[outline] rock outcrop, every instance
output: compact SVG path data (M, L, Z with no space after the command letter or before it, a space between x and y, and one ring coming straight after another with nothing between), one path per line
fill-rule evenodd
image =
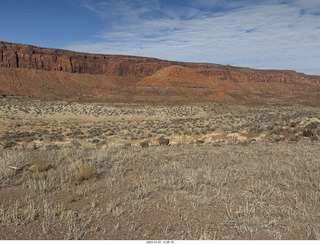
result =
M15 44L3 42L0 42L0 67L13 68L34 69L46 71L58 71L82 74L106 74L116 76L124 76L128 75L141 76L147 76L153 74L158 69L170 65L170 62L151 58L146 58L130 56L93 54L72 52L72 51L54 49L44 48L21 44Z
M0 42L0 95L13 95L65 99L83 99L116 102L213 102L249 102L254 100L273 99L298 99L320 102L320 77L307 75L293 71L261 70L211 64L174 62L152 58L117 55L92 54L37 47L28 45Z

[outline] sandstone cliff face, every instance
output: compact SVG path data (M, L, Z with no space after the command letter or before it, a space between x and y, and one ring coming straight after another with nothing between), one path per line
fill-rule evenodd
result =
M27 45L0 42L0 94L8 94L39 97L66 98L80 99L84 97L93 97L105 101L127 102L176 101L192 102L229 101L233 102L248 101L253 97L284 98L307 98L320 101L320 77L301 74L293 71L265 70L260 70L212 64L173 62L151 58L129 56L80 53L64 50L60 50L36 47Z
M27 45L6 43L7 42L0 42L0 67L13 68L34 69L48 71L60 71L72 73L77 73L81 74L85 73L92 74L105 74L115 76L124 76L128 75L141 76L146 76L150 75L160 68L170 65L170 62L156 59L127 56L107 55L80 53L63 50L58 50L45 48L41 48Z

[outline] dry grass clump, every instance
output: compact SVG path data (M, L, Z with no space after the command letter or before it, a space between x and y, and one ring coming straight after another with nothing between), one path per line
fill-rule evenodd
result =
M54 174L50 174L48 171L52 168L52 164L45 158L41 158L37 157L30 160L30 167L28 166L27 165L26 170L28 170L30 174L28 175L27 179L24 183L27 188L34 192L38 194L44 194L52 192L55 189L57 189L57 182L56 175Z
M96 168L92 165L86 162L77 166L76 170L75 171L72 176L72 180L76 183L79 183L83 181L91 179L95 177L97 177L97 172Z
M25 152L21 151L15 151L7 150L9 151L5 151L1 152L0 161L0 185L3 186L7 186L13 184L20 184L24 179L24 172L27 167L32 159L31 155Z
M30 165L31 163L31 167L29 169L33 175L39 174L45 172L47 172L52 166L46 159L40 158L36 158L32 160L31 159Z

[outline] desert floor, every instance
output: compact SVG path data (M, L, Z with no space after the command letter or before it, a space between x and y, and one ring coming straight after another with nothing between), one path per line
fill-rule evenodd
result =
M45 101L34 99L0 98L0 239L137 239L141 240L222 239L320 239L320 140L320 108L297 105L286 106L273 104L255 105L236 105L215 103L169 106L134 104L81 103L61 101ZM159 138L169 139L170 145L159 145ZM149 147L142 148L141 143Z

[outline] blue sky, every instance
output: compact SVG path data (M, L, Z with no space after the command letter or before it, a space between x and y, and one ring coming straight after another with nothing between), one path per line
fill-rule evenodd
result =
M13 0L1 2L1 17L0 40L11 42L23 43L45 47L60 48L84 52L145 56L178 61L216 63L264 69L288 69L309 74L320 74L320 0L196 0L27 0Z

